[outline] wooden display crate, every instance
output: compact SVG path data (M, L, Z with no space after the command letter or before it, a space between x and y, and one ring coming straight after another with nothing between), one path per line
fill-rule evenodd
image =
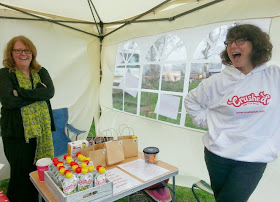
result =
M92 201L96 202L109 201L105 199L112 198L113 194L113 183L107 180L107 183L102 185L93 187L83 191L80 191L76 193L69 195L68 196L63 193L51 178L47 172L44 173L45 180L45 184L48 189L56 200L58 202L75 202L79 201L86 202ZM92 195L88 196L91 192Z

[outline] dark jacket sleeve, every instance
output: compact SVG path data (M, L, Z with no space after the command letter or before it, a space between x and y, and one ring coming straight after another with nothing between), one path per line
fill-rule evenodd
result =
M16 89L15 78L16 80L14 73L9 72L9 69L7 68L1 68L0 71L0 101L3 107L7 109L15 109L20 108L27 105L32 104L34 101L27 100L23 98L19 97L13 95L13 90Z
M44 87L42 84L38 83L36 88L31 90L27 90L23 88L21 88L17 89L19 97L21 97L28 101L45 101L51 99L54 95L54 86L51 78L48 72L45 68L42 67L40 71L38 73L40 77L42 83L43 83L48 87Z

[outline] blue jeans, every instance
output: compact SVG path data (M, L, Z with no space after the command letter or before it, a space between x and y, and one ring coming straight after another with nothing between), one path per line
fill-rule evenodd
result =
M214 194L215 198L217 202L243 202L247 201L257 186L259 182L262 177L268 163L257 163L237 161L229 159L224 158L211 153L206 147L204 151L206 165L209 173L211 184Z

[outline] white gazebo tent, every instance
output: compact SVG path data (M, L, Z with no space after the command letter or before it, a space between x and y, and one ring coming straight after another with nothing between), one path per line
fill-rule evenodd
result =
M79 129L89 130L94 118L97 135L102 131L108 128L117 128L124 123L132 127L139 140L139 150L151 145L160 148L159 158L179 168L178 185L189 186L198 179L209 180L203 157L202 131L165 123L113 109L113 102L112 98L114 75L116 64L116 57L119 45L131 40L141 43L140 51L149 49L148 45L164 34L176 33L186 45L187 60L192 56L196 46L203 40L209 31L218 26L226 25L238 22L253 22L264 26L270 37L274 46L272 58L269 63L280 65L280 37L280 5L278 0L249 0L245 1L237 0L159 0L141 1L131 0L111 1L97 0L93 1L55 0L44 1L20 0L1 0L0 5L0 47L2 51L6 44L13 36L24 35L31 39L35 44L38 50L38 60L49 72L53 79L56 90L55 96L51 101L54 109L65 107L69 108L70 118L69 122ZM280 178L280 160L270 163L259 186L249 201L276 201L278 197L278 182ZM9 174L4 167L0 172L0 179L6 179ZM7 163L2 151L0 155L0 163ZM189 74L190 65L187 61L187 67L186 75ZM85 134L79 138L86 138L87 134Z

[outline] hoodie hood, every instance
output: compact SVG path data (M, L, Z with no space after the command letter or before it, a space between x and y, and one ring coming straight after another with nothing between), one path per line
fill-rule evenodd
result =
M233 66L228 66L228 65L222 70L222 74L223 74L228 77L228 79L232 80L233 81L238 80L252 74L254 74L258 72L263 71L267 66L267 64L265 63L259 66L256 66L251 72L246 75L244 74L235 67Z

